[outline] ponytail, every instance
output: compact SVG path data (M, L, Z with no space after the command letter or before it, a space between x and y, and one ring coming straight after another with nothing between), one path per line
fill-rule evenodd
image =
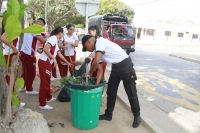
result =
M91 26L87 29L90 30L96 30L96 33L95 38L99 37L100 35L101 37L100 32L100 31L97 25L93 25L95 26Z

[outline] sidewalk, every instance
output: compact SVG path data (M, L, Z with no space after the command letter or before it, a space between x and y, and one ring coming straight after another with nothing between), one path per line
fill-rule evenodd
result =
M171 56L186 60L193 62L198 63L200 64L200 52L199 54L187 53L171 53L173 54L168 54Z
M26 103L26 104L25 108L29 108L34 111L36 111L42 114L47 121L51 133L135 133L152 133L152 132L147 126L143 124L143 121L141 124L138 128L133 128L132 125L133 120L133 116L130 110L124 106L124 104L117 99L115 107L114 115L112 121L99 121L99 123L97 127L93 129L89 130L81 130L76 128L72 125L71 118L71 111L70 102L61 102L57 101L49 103L48 102L49 105L54 107L54 109L49 111L39 109L39 103L38 99L39 99L38 95L27 95L23 92L18 93L21 100ZM40 81L40 80L36 75L33 85L34 90L39 91ZM100 114L103 114L106 108L106 93L102 99L102 104ZM85 54L81 52L81 48L76 48L78 54L77 60ZM51 82L51 86L60 86L60 85L59 81L53 81L55 82ZM58 92L52 93L53 97L57 97L60 91L56 91ZM59 72L57 68L57 75L59 78ZM37 55L37 59L38 59L40 55L38 53ZM38 65L36 65L37 67L37 72L38 70Z

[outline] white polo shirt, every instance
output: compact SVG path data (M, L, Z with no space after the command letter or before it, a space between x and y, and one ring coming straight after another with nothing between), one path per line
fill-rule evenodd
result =
M99 51L103 53L101 59L106 62L108 63L115 64L119 63L125 59L129 57L123 49L117 44L112 42L107 39L105 39L101 37L95 40L97 41L96 44L96 50L94 51L98 52L99 52Z
M38 47L38 41L36 37L37 36L41 36L41 34L35 34L27 33L29 34L24 34L24 37L22 46L21 51L22 51L26 54L32 56L36 56L37 51Z
M55 57L56 57L57 53L59 50L58 44L58 40L56 36L52 36L48 38L45 44L46 46L47 43L51 44L51 48L49 50L51 54ZM49 60L51 64L53 63L53 59L50 59L50 57L48 57L48 55L43 51L40 57L41 60L46 61L47 61L47 58Z
M9 53L9 47L10 49L10 54L12 54L13 53L12 48L11 48L5 44L3 42L3 49L4 47L3 51L3 55L8 55ZM18 50L19 48L19 37L13 40L13 44L12 45L16 47Z
M74 42L78 40L78 39L77 35L74 34L71 36L66 35L68 34L64 34L64 41L69 42L76 43ZM65 49L64 55L67 56L74 56L74 52L75 48L70 44L67 44L68 50L69 51L66 50ZM69 55L68 53L69 52Z

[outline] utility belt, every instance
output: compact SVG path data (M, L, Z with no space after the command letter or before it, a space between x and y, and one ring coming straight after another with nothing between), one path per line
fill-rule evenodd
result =
M132 65L133 67L133 65L132 61L130 57L127 58L116 64L112 64L112 68L120 68L118 69L122 68Z

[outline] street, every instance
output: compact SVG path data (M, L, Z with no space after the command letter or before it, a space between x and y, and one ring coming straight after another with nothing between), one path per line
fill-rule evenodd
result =
M149 101L161 110L167 114L171 117L173 117L173 121L174 121L187 132L198 132L200 125L199 120L200 122L200 83L200 64L195 63L177 58L169 56L170 53L174 52L178 52L175 48L174 51L170 50L169 51L170 47L164 47L160 48L155 46L149 47L142 46L141 48L139 45L135 52L130 54L136 70L138 78L137 83L138 88L138 92ZM194 49L186 52L191 52L195 53L199 47L197 48L192 48ZM185 53L187 48L183 49L179 51Z
M152 102L155 102L155 104L158 104L162 101L156 99L156 97L161 98L167 102L171 102L175 105L173 108L167 107L168 108L167 112L171 111L175 107L181 106L197 112L200 111L200 77L199 79L200 71L200 66L199 64L187 61L173 57L170 57L167 53L161 52L163 53L147 51L140 48L130 55L132 59L137 73L138 79L137 84L142 88L141 93L145 95L152 95ZM160 103L159 108L166 108L166 105Z

